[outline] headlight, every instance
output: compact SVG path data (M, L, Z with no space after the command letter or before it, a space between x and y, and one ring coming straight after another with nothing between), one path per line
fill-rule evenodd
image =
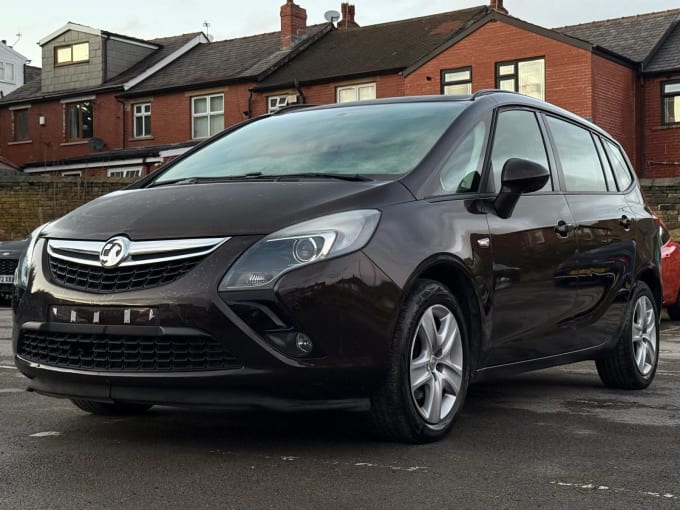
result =
M44 224L34 230L29 236L29 243L25 252L20 257L15 274L15 285L22 288L26 289L28 285L28 281L29 271L33 263L33 253L41 232L49 224Z
M309 264L359 250L365 246L373 234L380 218L380 212L376 210L357 210L325 216L289 227L272 234L257 242L243 254L229 270L219 285L219 291L269 287L282 274L290 270Z

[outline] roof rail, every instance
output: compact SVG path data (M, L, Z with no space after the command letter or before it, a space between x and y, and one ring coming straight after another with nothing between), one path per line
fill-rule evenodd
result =
M472 97L472 99L476 99L479 97L500 93L523 95L519 93L514 91L513 91L498 89L484 89L477 91Z

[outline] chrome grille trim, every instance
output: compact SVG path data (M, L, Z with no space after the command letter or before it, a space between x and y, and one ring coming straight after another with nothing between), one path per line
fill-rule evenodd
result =
M230 237L210 238L152 241L130 241L129 256L117 267L123 267L166 262L202 256L209 254L228 241ZM99 255L106 241L81 241L50 239L47 245L47 252L52 257L70 262L97 267L103 267L99 260Z

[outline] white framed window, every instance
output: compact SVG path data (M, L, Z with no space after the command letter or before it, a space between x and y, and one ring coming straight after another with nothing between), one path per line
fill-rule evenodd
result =
M471 76L472 71L471 67L466 67L450 70L441 71L442 94L447 95L470 95L472 90L471 83L472 83Z
M89 42L83 42L63 46L55 47L55 65L67 65L76 63L89 62Z
M277 111L284 107L288 105L288 95L281 95L277 96L270 96L267 98L268 106L268 113L272 113Z
M376 98L376 83L364 83L354 85L339 87L336 90L337 102L341 103L374 99Z
M496 63L496 88L517 92L541 100L545 100L545 61L543 57L536 59Z
M224 128L224 94L216 94L214 95L191 97L192 105L192 139L207 138L223 130Z
M133 108L134 126L134 138L151 137L151 103L141 103L139 104L134 104Z
M67 177L81 177L82 172L80 171L64 171L66 172L62 172L61 175Z
M0 81L12 83L16 83L15 82L14 64L0 61Z
M126 178L141 177L142 173L142 167L132 167L128 168L123 168L107 169L107 177Z

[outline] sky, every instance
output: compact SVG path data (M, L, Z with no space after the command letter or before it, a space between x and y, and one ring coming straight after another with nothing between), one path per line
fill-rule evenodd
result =
M91 27L144 39L168 36L205 30L204 22L209 22L208 33L220 40L280 30L279 8L286 0L163 0L117 0L113 2L86 2L79 0L3 0L0 19L0 39L6 40L9 45L32 61L32 65L40 66L41 53L37 42L70 21ZM677 8L680 4L679 0L505 0L504 5L511 15L544 27L555 27ZM488 0L353 0L356 10L356 22L363 26L488 4ZM339 11L341 0L295 0L307 10L308 25L324 23L324 13L330 10Z

